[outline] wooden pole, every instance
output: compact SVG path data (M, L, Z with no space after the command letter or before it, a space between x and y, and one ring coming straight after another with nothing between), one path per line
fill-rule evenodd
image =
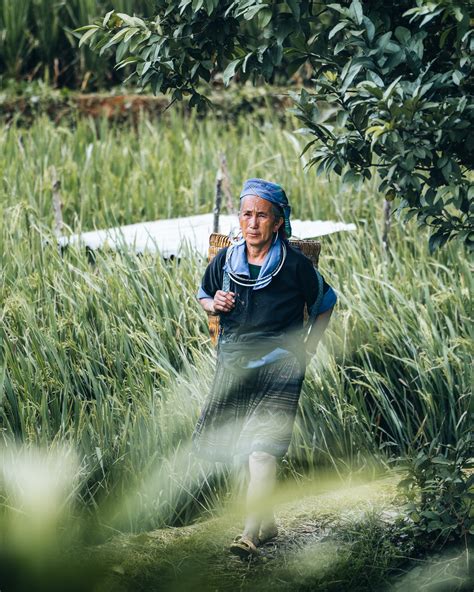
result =
M213 233L219 233L219 218L222 201L222 185L223 177L222 166L219 166L216 177L215 205L213 211L214 215L213 224Z
M60 193L61 183L58 177L56 169L53 165L51 168L52 186L52 197L55 225L54 229L56 237L59 238L63 235L63 227L64 226L62 214L62 205L60 197Z
M391 202L387 200L384 200L383 215L383 229L382 240L385 252L389 252L389 236L391 224Z
M227 212L230 214L237 214L237 209L235 205L230 187L230 177L227 166L227 162L225 154L221 153L221 168L223 176L223 181L222 185L223 189L223 193L225 194L227 202Z

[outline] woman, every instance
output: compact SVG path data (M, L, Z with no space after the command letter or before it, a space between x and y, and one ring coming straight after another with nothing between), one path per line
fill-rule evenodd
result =
M231 544L230 551L242 557L257 554L257 546L277 535L277 529L269 501L276 482L277 460L287 453L308 357L312 356L327 325L336 300L336 294L318 275L309 259L288 244L287 238L291 237L290 208L287 197L281 186L261 179L248 179L241 192L239 220L243 239L231 247L221 250L206 269L198 295L200 303L207 313L221 316L216 371L212 388L194 432L193 439L196 453L213 461L228 462L243 458L248 464L250 478L247 495L247 516L243 533ZM314 321L306 343L303 325L305 305Z

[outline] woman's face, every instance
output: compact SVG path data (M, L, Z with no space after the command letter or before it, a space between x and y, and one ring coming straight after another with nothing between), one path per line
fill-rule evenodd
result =
M240 227L247 245L258 248L264 248L271 245L274 235L283 223L283 218L275 219L272 208L272 203L255 195L248 195L243 198L241 202L241 208L239 216Z

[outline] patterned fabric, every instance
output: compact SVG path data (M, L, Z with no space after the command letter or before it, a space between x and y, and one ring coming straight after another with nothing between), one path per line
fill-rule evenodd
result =
M261 198L271 202L281 207L284 214L284 226L287 239L291 237L292 231L290 222L291 210L286 193L280 185L258 178L253 178L245 181L240 195L240 199L248 195L256 195Z
M195 429L193 439L195 453L209 460L219 462L231 462L234 456L247 456L254 451L264 451L277 457L283 457L287 452L290 442L300 392L304 376L304 370L295 356L291 356L260 368L233 372L223 365L218 355L216 371L212 388Z

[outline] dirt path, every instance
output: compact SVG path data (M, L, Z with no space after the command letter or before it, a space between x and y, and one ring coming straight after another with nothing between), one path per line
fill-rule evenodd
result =
M277 509L278 538L262 547L259 559L243 562L228 552L229 543L239 532L240 517L227 513L221 517L187 527L159 530L135 536L120 536L94 551L94 558L99 562L103 574L100 590L118 592L145 590L164 590L172 592L194 590L210 591L241 590L269 590L273 592L291 590L355 590L350 581L363 579L364 565L354 566L351 541L345 542L338 537L338 531L351 533L351 529L368 528L393 520L394 512L393 502L396 492L396 479L388 478L363 485L347 486L280 504Z

